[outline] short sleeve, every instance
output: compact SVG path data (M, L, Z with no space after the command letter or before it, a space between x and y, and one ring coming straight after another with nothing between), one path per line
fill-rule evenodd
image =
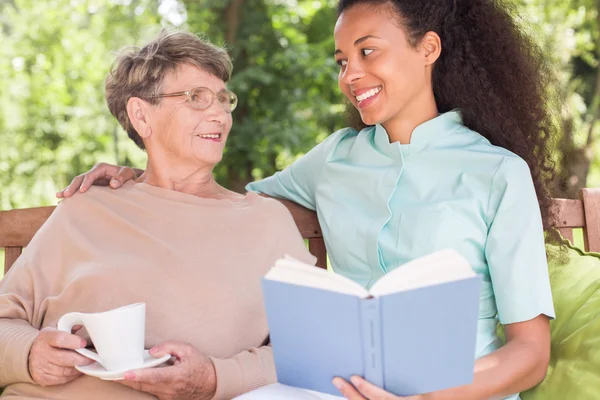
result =
M317 184L330 152L336 145L340 139L348 129L347 128L334 133L288 167L282 171L276 173L272 176L256 182L251 183L246 186L246 190L265 194L274 197L290 200L307 208L312 210L316 210L315 197L315 193Z
M503 160L493 178L487 213L488 221L488 234L485 252L497 306L499 319L502 324L508 324L526 321L543 314L551 318L555 317L546 257L542 219L530 171L524 160L516 157L511 157Z

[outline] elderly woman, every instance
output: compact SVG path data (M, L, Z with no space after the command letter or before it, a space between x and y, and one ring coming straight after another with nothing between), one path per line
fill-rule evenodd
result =
M135 182L128 182L121 191L95 187L86 194L64 199L0 284L0 387L6 387L1 397L40 399L229 399L259 386L277 381L270 347L264 346L268 334L259 281L276 259L286 254L314 263L287 209L278 202L249 193L243 197L216 184L211 171L221 159L238 99L226 86L232 67L225 51L186 33L163 31L157 39L140 49L134 49L120 56L106 82L106 97L109 108L132 140L149 155L146 173ZM58 319L67 312L98 312L137 302L146 302L146 346L155 358L171 353L176 359L171 366L127 372L125 381L111 382L80 374L73 366L90 364L89 360L73 350L87 345L84 337L55 330Z

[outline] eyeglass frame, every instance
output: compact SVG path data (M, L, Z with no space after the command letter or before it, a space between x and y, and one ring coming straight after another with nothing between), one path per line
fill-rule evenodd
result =
M218 94L223 92L227 92L235 96L236 102L235 107L230 110L226 109L224 104L219 101L219 102L223 107L226 112L231 113L237 108L238 102L239 100L236 94L232 91L228 89L224 89L216 93L211 89L206 87L196 87L189 90L178 92L171 93L161 94L150 96L143 96L146 98L161 98L187 96L186 102L190 103L194 109L203 110L210 108L214 103L215 98L217 98ZM195 89L205 89L212 93L212 100L210 104L205 108L197 108L192 105L191 94Z

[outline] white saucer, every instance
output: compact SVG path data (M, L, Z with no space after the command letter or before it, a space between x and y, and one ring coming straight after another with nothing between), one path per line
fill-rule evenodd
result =
M86 366L75 366L76 369L84 374L99 378L105 380L124 380L123 376L125 372L132 370L151 368L162 364L170 359L172 355L168 354L160 358L154 358L149 352L149 350L144 350L144 362L142 366L133 369L109 371L104 368L100 363L96 362Z

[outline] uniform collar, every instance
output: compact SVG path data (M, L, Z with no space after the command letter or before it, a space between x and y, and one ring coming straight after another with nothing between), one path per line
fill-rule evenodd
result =
M382 125L375 125L375 142L378 147L383 150L391 146L412 147L423 147L431 142L440 140L458 128L463 126L462 118L458 109L441 114L437 117L427 121L417 126L412 133L410 144L389 143L389 138L385 129Z

